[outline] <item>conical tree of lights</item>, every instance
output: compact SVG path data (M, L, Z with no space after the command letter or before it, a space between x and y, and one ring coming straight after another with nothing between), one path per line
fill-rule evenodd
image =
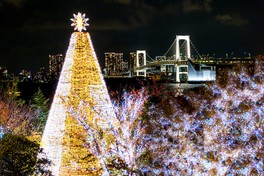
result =
M48 158L53 164L51 168L53 175L102 175L102 166L96 157L90 153L88 149L84 145L88 137L87 132L81 127L73 116L68 112L70 108L78 111L80 100L88 102L90 106L88 106L82 110L85 115L85 119L87 123L94 128L107 128L104 118L110 118L114 116L114 113L107 90L92 43L90 36L88 32L81 32L86 29L88 19L85 18L85 14L78 13L76 16L74 13L73 24L72 24L78 32L74 32L71 37L65 60L55 94L49 114L42 140L42 146Z

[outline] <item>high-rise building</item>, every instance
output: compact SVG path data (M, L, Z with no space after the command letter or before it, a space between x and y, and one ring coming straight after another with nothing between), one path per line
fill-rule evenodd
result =
M52 80L56 80L58 79L63 65L64 59L62 54L59 54L55 55L49 55L49 71L50 79Z
M48 82L48 76L45 70L45 67L41 67L37 73L33 76L33 81L36 82L43 83Z
M136 52L130 52L129 57L130 63L129 67L131 74L131 76L136 75L136 72L134 72L134 68L136 67Z
M129 69L129 64L127 60L124 60L122 64L123 64L122 68L123 66L123 70L122 74L124 75L128 75Z
M123 53L122 53L109 52L105 53L105 59L106 75L109 76L116 76L123 75L121 74L125 71L124 70Z

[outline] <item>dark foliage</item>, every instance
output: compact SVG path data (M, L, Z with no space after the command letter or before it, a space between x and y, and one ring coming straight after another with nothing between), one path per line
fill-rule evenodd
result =
M37 157L38 153L41 153L41 149L39 148L39 144L38 144L27 139L26 137L15 135L9 133L4 135L4 136L0 141L0 175L7 176L23 176L36 174L51 175L49 171L44 169L46 168L43 166L46 166L50 164L48 160L46 159L38 159Z

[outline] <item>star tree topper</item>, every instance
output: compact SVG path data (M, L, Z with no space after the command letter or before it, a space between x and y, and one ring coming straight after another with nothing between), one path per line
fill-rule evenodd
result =
M75 14L73 14L74 18L69 19L73 22L71 25L71 26L75 26L74 30L78 30L80 33L82 30L86 30L86 26L88 26L90 25L86 22L90 19L89 18L85 18L85 14L81 14L79 11L77 15Z

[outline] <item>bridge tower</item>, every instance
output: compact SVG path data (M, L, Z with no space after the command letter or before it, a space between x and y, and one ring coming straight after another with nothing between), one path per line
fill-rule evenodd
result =
M144 50L137 50L136 53L136 67L138 67L146 65L146 51ZM135 76L142 76L146 77L146 70L138 70L136 71L137 75Z
M107 124L105 118L111 118L115 116L107 89L103 78L90 36L88 32L81 32L86 29L88 19L85 18L85 14L78 13L77 15L74 14L73 22L72 26L79 30L71 35L70 43L68 48L62 70L48 117L42 139L41 146L46 154L48 159L52 162L51 170L53 175L57 176L62 175L102 175L101 166L97 157L94 156L84 145L85 141L87 140L88 134L68 110L78 112L92 128L97 129L107 128ZM85 101L88 105L81 109L81 113L79 105L80 101L81 100Z
M176 82L181 82L188 81L188 60L191 56L190 45L190 36L188 35L176 35L176 54L175 52L176 58L176 63L175 67L176 71ZM184 45L183 48L185 49L181 49L181 42L179 41L183 41L182 45L183 44Z

